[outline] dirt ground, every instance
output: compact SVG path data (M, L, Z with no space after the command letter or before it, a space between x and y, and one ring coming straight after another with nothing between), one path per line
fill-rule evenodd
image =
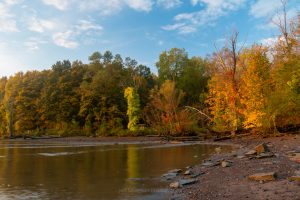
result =
M213 155L210 160L212 162L216 162L223 159L232 162L230 167L224 168L220 165L211 167L205 167L200 164L192 168L193 173L197 173L204 172L204 175L198 176L196 184L177 189L172 189L172 199L186 199L191 200L195 199L200 200L217 200L221 199L240 200L246 199L255 200L300 200L300 182L292 182L287 179L295 174L295 172L300 170L300 163L290 160L288 156L291 152L291 151L300 153L300 135L290 135L281 137L267 138L266 139L249 137L241 139L236 139L227 141L224 143L239 145L240 147L236 149L231 153ZM256 159L242 158L240 157L260 143L266 143L270 150L277 156L270 158ZM252 181L248 179L248 176L257 173L266 173L268 172L276 172L277 176L275 181L266 182Z

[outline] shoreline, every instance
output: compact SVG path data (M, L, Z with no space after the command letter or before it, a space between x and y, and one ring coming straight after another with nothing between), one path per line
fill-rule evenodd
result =
M220 165L208 166L203 166L201 162L194 166L190 169L193 174L203 174L196 178L197 183L174 189L168 189L168 196L172 199L176 200L186 199L190 200L203 199L220 199L237 200L244 199L259 200L264 199L285 200L300 200L300 181L290 181L289 178L295 175L296 171L300 171L300 161L294 161L290 160L289 155L292 151L300 154L300 135L287 135L279 137L262 138L251 136L227 140L220 142L215 142L210 140L190 142L165 141L160 137L103 137L99 138L79 137L73 137L46 139L24 139L2 140L2 142L10 141L19 142L26 142L38 145L64 144L72 146L81 145L96 145L151 144L167 147L170 146L176 146L198 144L222 146L232 146L233 150L229 153L214 153L205 161L217 163L223 160L230 162L230 166L225 168ZM266 144L275 157L256 159L246 157L245 153L254 149L254 147L262 143ZM275 181L262 182L249 180L248 176L258 173L266 173L269 172L275 172L277 176ZM183 174L175 178L182 179L186 178Z
M230 166L225 168L220 165L210 166L204 166L200 163L191 168L192 173L197 174L203 173L204 174L196 178L197 183L174 189L170 189L170 195L173 200L186 199L191 200L195 199L208 200L224 200L222 199L235 200L247 199L256 200L300 200L300 181L291 181L289 178L300 172L300 160L294 161L289 158L292 152L296 153L300 152L300 135L286 135L286 136L267 138L249 137L227 140L221 143L240 147L229 153L214 154L206 161L216 163L224 160L229 162ZM264 158L256 159L244 156L246 153L254 149L254 147L263 143L267 144L270 151L276 156ZM267 173L272 172L276 173L276 179L273 181L255 181L249 180L248 176L259 173ZM183 174L180 178L184 178Z

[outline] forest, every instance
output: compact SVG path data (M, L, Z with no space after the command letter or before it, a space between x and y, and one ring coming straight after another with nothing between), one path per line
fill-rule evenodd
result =
M215 50L213 54L204 58L200 57L190 57L185 49L175 48L161 53L156 64L158 73L154 74L149 67L140 64L135 60L128 57L124 59L118 54L114 55L110 51L93 53L89 58L89 64L78 61L71 62L67 60L56 62L49 70L21 72L9 77L1 77L0 82L0 133L2 137L32 136L45 135L75 136L79 135L92 136L161 135L177 136L221 134L225 133L236 134L246 132L265 135L289 131L299 131L300 119L300 13L298 17L290 22L279 24L281 34L278 38L276 43L268 47L261 44L256 44L244 46L239 44L238 31L233 31L223 48Z

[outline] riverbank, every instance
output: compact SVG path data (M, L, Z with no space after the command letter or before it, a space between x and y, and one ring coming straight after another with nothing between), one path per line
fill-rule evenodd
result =
M263 199L286 200L300 200L300 181L290 181L289 178L296 175L300 168L300 161L290 159L290 155L300 152L300 135L285 135L287 136L268 138L260 138L251 136L229 140L225 140L221 142L206 141L188 142L166 141L159 137L99 137L95 138L91 137L74 137L43 139L15 139L14 141L26 142L27 141L32 144L42 145L53 144L84 145L88 145L141 144L147 144L151 143L165 146L169 144L176 145L187 145L193 143L218 145L221 147L216 149L216 154L212 155L209 160L205 160L206 166L200 163L190 169L191 173L197 175L195 184L169 190L169 195L170 199L202 199L217 199L239 200L244 199L259 200ZM256 146L265 143L270 151L271 155L267 154L266 158L258 158L254 155L246 155L246 153L253 151ZM249 180L248 176L258 173L268 173L273 171L277 178L273 181L255 181ZM217 151L222 152L222 145L228 145L233 146L233 152L218 154ZM222 161L226 161L229 165L224 168L221 165ZM183 175L175 178L178 180L186 178Z
M207 200L211 199L216 200L226 199L235 200L247 199L256 200L263 200L267 199L276 200L300 200L300 181L290 181L289 178L299 173L300 167L300 160L291 160L291 156L295 155L295 153L300 153L300 135L288 135L288 136L269 138L248 137L224 141L224 143L238 145L241 147L231 153L223 154L214 154L206 163L214 163L214 166L205 166L202 164L195 166L190 170L195 174L204 174L196 178L197 182L195 184L175 189L171 189L172 199L187 199L191 200L196 199ZM263 158L258 158L244 154L254 149L257 145L265 143L274 156ZM268 173L273 172L276 174L275 181L255 181L249 180L248 176L258 173ZM222 167L220 164L223 160L229 163L228 167Z

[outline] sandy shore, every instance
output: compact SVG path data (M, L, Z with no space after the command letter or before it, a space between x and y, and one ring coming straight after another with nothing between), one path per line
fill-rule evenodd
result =
M226 160L231 162L231 166L224 168L221 165L209 167L200 164L192 168L192 172L196 174L201 172L205 173L197 178L197 183L192 185L181 188L171 190L172 195L172 199L186 199L191 200L195 199L202 200L225 200L223 199L238 200L248 199L255 200L300 200L300 182L294 181L289 181L290 177L295 175L300 169L300 163L290 160L288 156L293 152L300 152L300 134L280 137L262 139L250 137L225 141L225 143L239 145L240 147L231 153L223 154L217 154L212 156L209 162L217 162L221 160ZM256 159L249 159L248 157L244 157L245 153L251 150L260 143L266 143L271 151L275 154L275 157ZM258 173L266 173L269 172L275 172L277 176L275 181L263 182L249 180L247 176Z

